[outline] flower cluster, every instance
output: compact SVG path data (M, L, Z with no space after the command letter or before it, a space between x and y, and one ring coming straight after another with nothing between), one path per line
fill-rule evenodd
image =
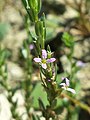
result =
M69 89L70 83L70 81L66 78L62 78L62 82L60 84L61 88L70 92L74 94L76 94L76 91L74 89L70 88Z
M38 63L40 63L40 65L41 65L43 69L47 69L47 64L50 63L54 62L56 59L54 58L47 58L47 51L44 49L42 49L42 54L41 58L34 58L34 61Z

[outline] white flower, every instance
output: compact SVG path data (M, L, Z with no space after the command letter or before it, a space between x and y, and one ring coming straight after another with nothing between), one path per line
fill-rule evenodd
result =
M70 88L69 87L70 83L68 79L66 78L61 79L63 80L60 84L61 88L70 92L74 94L76 94L76 91L74 89Z
M34 61L41 64L42 68L46 69L47 67L47 63L51 63L55 61L56 59L55 58L51 58L47 59L47 53L45 49L43 49L42 52L42 58L34 58Z

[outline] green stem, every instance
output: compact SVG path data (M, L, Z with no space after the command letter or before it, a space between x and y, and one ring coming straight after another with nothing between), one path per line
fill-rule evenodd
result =
M76 105L77 105L83 109L90 113L90 106L87 105L71 97L65 94L61 94L60 98L61 97L65 97L69 99L71 101Z

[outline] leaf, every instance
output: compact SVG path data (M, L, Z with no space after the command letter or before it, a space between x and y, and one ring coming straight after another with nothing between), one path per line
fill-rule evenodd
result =
M65 31L62 37L62 40L66 46L70 48L71 47L73 47L74 43L73 37L69 34L66 32Z
M41 84L42 83L37 83L36 87L35 88L31 94L31 95L33 98L33 105L32 106L36 108L39 108L39 104L38 99L40 98L43 102L44 105L47 105L48 104L46 92L44 90Z

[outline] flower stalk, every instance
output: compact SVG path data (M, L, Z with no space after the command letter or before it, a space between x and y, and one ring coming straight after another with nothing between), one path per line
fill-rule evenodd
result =
M47 94L47 99L49 103L50 104L44 107L44 105L42 101L43 100L39 100L39 104L42 111L43 115L46 119L47 120L49 120L51 118L54 120L56 119L57 120L57 115L54 110L55 107L57 103L57 97L59 96L63 89L62 88L60 85L58 87L56 80L56 76L57 74L55 64L56 64L55 62L56 60L53 56L52 58L52 53L49 46L48 46L46 51L45 49L46 32L45 19L45 17L44 12L40 19L38 16L39 12L40 12L41 6L41 0L22 0L29 16L31 22L33 22L35 26L34 26L35 28L35 32L36 36L31 38L35 39L34 40L35 46L36 44L36 48L38 55L37 53L37 57L34 58L34 62L38 63L40 70L40 75L42 83L42 85L44 88ZM72 89L71 88L67 88L69 85L69 79L68 81L68 85L60 83L64 86L62 87L67 90L72 92L72 93L76 92Z

